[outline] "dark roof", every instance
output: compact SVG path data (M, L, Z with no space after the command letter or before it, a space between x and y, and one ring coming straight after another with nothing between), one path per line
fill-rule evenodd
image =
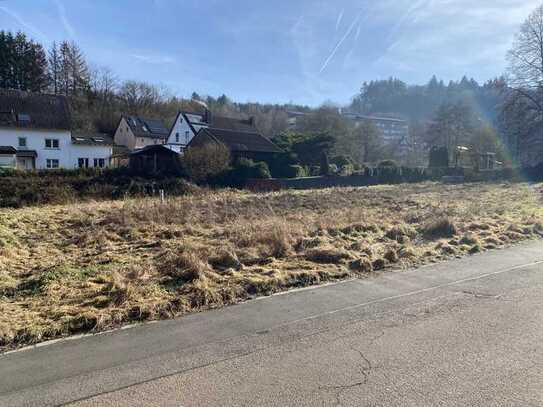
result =
M77 145L100 146L111 146L114 144L113 139L110 135L99 133L72 133L72 143Z
M228 147L233 152L244 152L267 153L280 153L283 151L268 139L260 134L255 132L234 131L214 128L202 128L199 133L205 134Z
M17 152L17 151L14 147L10 146L0 146L0 154L16 154Z
M240 119L218 116L208 113L203 114L185 111L180 112L193 130L194 131L193 125L205 125L213 128L236 131L240 131L256 133L258 132L252 119ZM190 121L187 115L194 115L202 118L202 121ZM206 123L206 117L210 119L210 123Z
M134 151L129 154L130 156L134 156L143 155L154 153L160 153L174 155L178 155L178 153L170 149L163 145L150 145Z
M143 137L157 139L165 139L169 136L169 131L164 124L161 119L149 119L137 116L131 116L123 115L122 117L126 120L133 133L137 137Z
M37 151L33 150L17 150L16 156L19 157L23 157L36 158L37 156Z
M210 127L217 129L222 129L226 130L246 132L257 133L257 130L251 121L252 120L247 120L230 118L218 116L212 116Z
M71 130L71 116L68 101L64 96L32 93L13 90L6 90L0 90L0 127L13 127L47 129L66 130Z

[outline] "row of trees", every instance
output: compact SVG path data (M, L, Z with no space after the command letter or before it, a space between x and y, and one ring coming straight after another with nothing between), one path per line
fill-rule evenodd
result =
M53 43L49 49L29 38L23 33L12 34L11 32L0 31L0 88L36 92L45 92L67 96L71 104L76 129L98 131L112 133L115 129L119 115L123 113L157 117L169 124L173 121L179 109L198 110L201 106L193 104L192 100L198 100L206 103L214 113L237 117L255 116L259 128L268 136L278 134L288 127L287 110L309 110L302 106L279 105L252 103L242 104L234 103L225 95L215 98L194 93L191 99L185 99L174 96L167 88L143 82L128 80L122 81L108 68L91 66L79 46L74 42Z

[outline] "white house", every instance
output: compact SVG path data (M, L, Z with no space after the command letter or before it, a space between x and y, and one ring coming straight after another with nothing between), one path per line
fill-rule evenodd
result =
M212 128L224 130L252 133L256 133L255 123L253 117L247 120L230 118L212 115L210 111L206 110L203 114L180 111L177 116L167 138L166 145L170 149L179 153L183 152L194 137L203 129Z
M72 136L72 144L70 149L71 159L74 168L103 168L111 166L111 158L113 154L114 142L111 136L105 134L95 133L74 133Z
M126 146L131 151L140 149L152 145L165 144L169 134L169 131L160 119L149 119L137 116L122 115L116 130L114 137L114 141L116 145Z
M179 153L182 153L186 147L195 136L201 128L205 128L209 126L208 122L208 113L200 114L180 111L177 116L171 129L166 143L168 148Z
M79 168L80 158L89 158L92 167L104 167L109 165L109 159L112 154L112 143L103 137L97 137L99 141L92 143L79 141L72 137L70 109L66 98L58 95L36 94L12 90L0 90L0 152L0 166L22 169L38 169ZM80 135L79 139L89 139Z

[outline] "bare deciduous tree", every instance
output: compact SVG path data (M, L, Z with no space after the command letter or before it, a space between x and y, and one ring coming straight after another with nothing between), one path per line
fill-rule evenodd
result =
M525 98L530 101L532 108L537 110L543 115L543 5L534 10L522 25L520 30L516 37L512 48L508 53L508 59L509 63L508 72L508 84L518 96Z

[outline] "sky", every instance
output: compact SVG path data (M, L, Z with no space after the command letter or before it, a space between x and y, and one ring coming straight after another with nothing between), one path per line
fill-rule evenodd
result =
M435 74L446 81L459 79L464 75L482 82L502 74L506 67L505 56L520 25L541 0L234 0L0 0L0 27L5 30L22 31L47 46L54 41L73 40L79 44L93 67L110 67L119 78L145 81L165 86L175 95L188 97L195 91L202 95L218 96L224 94L239 102L295 103L316 106L324 102L347 103L365 81L397 77L411 84L424 84Z

